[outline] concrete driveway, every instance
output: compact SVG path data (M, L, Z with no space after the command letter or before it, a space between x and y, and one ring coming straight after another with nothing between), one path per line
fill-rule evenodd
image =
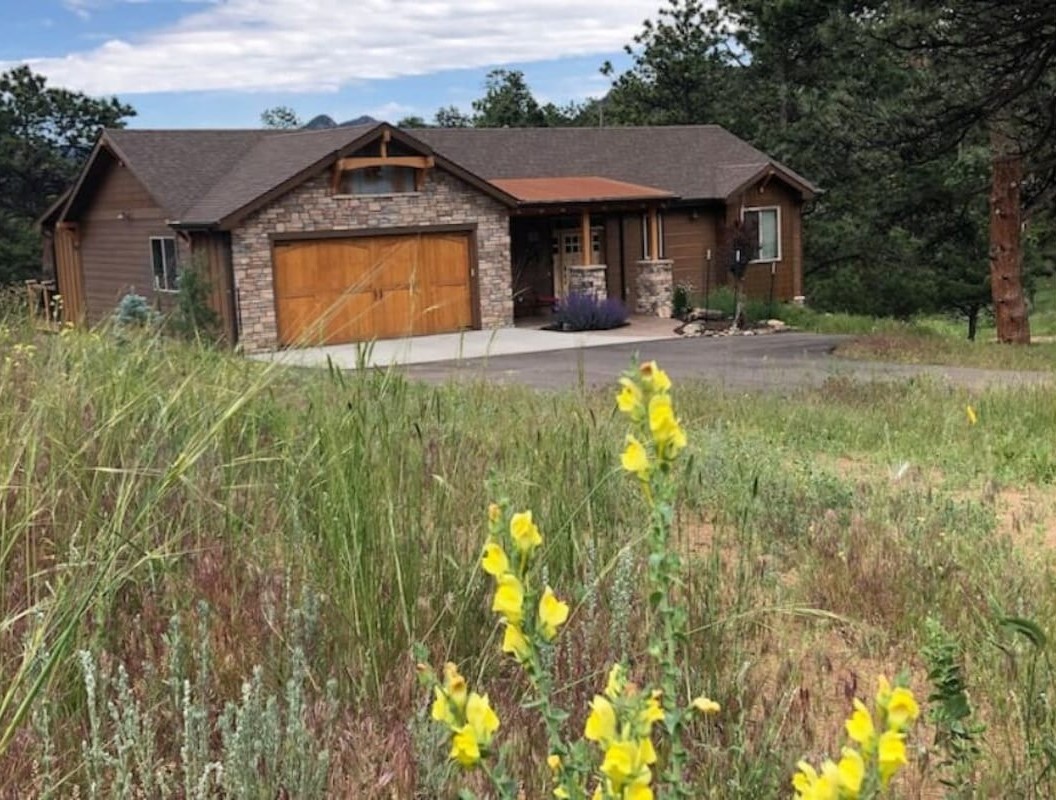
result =
M966 368L851 361L834 357L831 350L848 337L790 332L761 335L709 338L669 338L617 343L578 349L496 356L485 359L410 365L401 368L408 377L427 381L466 380L524 384L540 388L611 385L636 355L641 360L655 359L677 380L705 380L733 390L791 391L806 386L818 386L831 377L843 376L863 380L899 380L925 374L956 385L977 388L999 385L1052 383L1051 373L1015 372Z

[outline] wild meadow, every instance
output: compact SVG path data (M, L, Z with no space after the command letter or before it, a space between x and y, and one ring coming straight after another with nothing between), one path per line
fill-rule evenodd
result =
M459 765L417 665L453 663L471 687L486 693L500 726L487 734L517 790L530 799L553 796L549 733L519 659L503 652L505 626L493 611L497 580L481 549L497 531L492 502L508 516L530 510L542 542L532 552L532 581L550 587L569 611L543 652L552 702L571 713L553 723L570 739L579 739L617 661L626 667L621 680L648 684L658 615L649 591L657 563L653 512L625 461L628 423L616 404L617 386L550 392L469 381L438 386L410 383L394 371L293 371L149 334L75 331L45 335L10 313L0 327L0 787L4 798L455 797L465 789L490 797L485 771ZM686 445L669 465L669 600L683 610L662 702L705 698L719 709L684 720L683 796L723 798L791 797L797 763L839 759L855 697L872 704L880 675L911 688L922 712L906 741L907 764L892 781L889 796L1042 798L1056 796L1056 687L1051 636L1056 635L1056 397L1047 388L995 388L973 394L932 380L862 384L836 379L817 389L747 396L684 380L670 390Z

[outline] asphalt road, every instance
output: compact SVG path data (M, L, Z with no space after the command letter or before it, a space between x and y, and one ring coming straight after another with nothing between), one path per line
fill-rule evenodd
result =
M636 355L641 360L655 359L676 380L705 380L729 389L780 392L821 385L829 378L843 376L863 380L900 380L919 375L929 375L952 384L972 388L991 386L1053 383L1053 375L1049 373L988 370L969 368L853 361L834 357L831 351L847 337L787 332L756 336L683 338L620 344L580 349L500 356L484 359L414 365L401 368L409 378L427 381L474 380L556 389L579 385L600 386L612 383Z

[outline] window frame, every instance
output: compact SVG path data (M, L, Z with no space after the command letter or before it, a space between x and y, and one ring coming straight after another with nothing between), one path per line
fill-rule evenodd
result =
M666 258L665 247L665 239L664 216L662 211L658 209L656 213L657 217L658 254L654 255L649 255L649 231L648 220L649 216L648 212L644 212L641 216L641 237L642 241L641 256L641 260L662 260Z
M348 170L342 172L335 197L379 197L398 196L419 194L417 169L413 167L385 164ZM355 175L374 170L399 170L403 172L393 174L393 188L384 191L362 192L354 191ZM403 175L403 180L399 181L394 180L399 175ZM397 185L404 188L395 188Z
M767 258L761 257L751 260L748 264L765 263L776 263L782 261L781 210L780 205L769 205L765 206L754 206L742 208L741 218L742 222L747 214L773 211L775 215L775 232L776 254L775 258ZM762 239L762 227L760 224L757 228L759 238L758 247L761 254L763 244Z
M167 293L176 293L179 289L178 285L180 266L180 261L178 244L176 236L149 236L149 243L153 285L156 292ZM154 244L161 241L160 250L162 258L161 273L163 277L171 277L171 287L159 284L157 264L155 262L155 253ZM172 242L173 263L170 271L166 253L165 242Z

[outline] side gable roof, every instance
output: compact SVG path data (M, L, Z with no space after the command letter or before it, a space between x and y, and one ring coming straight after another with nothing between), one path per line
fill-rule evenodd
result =
M56 222L89 197L82 190L110 156L120 160L140 181L176 227L228 227L387 130L394 139L435 158L438 166L509 206L521 202L502 185L509 179L606 179L657 191L657 195L692 200L723 200L768 173L778 175L808 199L818 190L812 183L719 126L501 129L396 129L384 122L322 130L105 130L74 187L41 218L42 225Z
M430 147L486 179L512 178L596 176L663 189L687 200L725 199L742 185L744 176L772 166L807 198L817 192L817 186L718 125L688 125L680 126L580 128L417 129L412 133Z

